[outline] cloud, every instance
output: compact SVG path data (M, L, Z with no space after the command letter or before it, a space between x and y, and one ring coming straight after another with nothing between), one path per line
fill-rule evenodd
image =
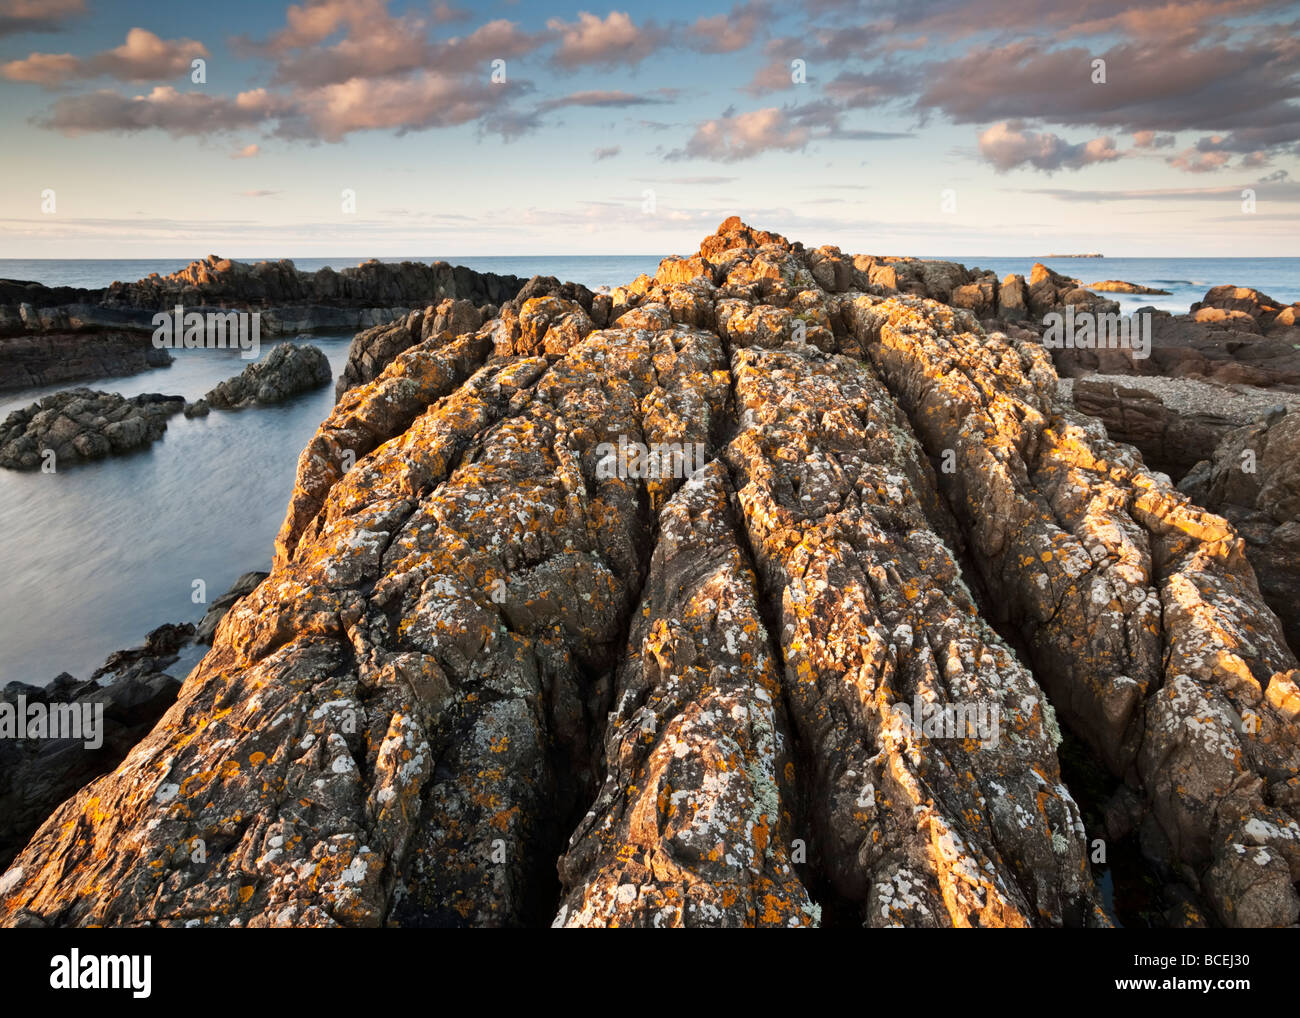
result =
M761 30L772 19L772 11L769 5L761 0L750 0L750 2L736 3L728 13L701 17L684 30L691 48L713 54L731 53L745 48L754 42Z
M618 108L667 103L666 99L634 94L618 90L594 90L573 93L560 97L543 101L537 108L537 112L547 112L557 109L576 106L587 107L613 107Z
M155 128L176 135L203 135L261 125L286 109L285 101L262 88L240 93L232 99L196 91L182 93L170 86L157 86L148 94L128 98L108 89L59 99L39 125L71 135L94 132L129 133Z
M665 158L672 160L698 158L729 162L750 158L767 151L796 151L804 148L813 135L809 126L795 123L787 111L774 106L746 113L728 113L719 118L700 123L684 147L668 153Z
M231 154L230 158L235 159L243 159L254 158L260 154L260 146L257 144L249 144Z
M107 76L123 81L136 82L165 80L189 74L193 58L209 56L209 52L203 44L191 39L165 40L147 29L135 27L129 30L123 45L83 59L67 53L59 54L32 53L24 59L11 61L0 67L0 75L10 80L38 84L48 88L56 88L73 80Z
M441 24L466 20L472 16L469 11L454 6L442 0L434 4L433 18L434 24Z
M1167 157L1166 162L1178 169L1194 173L1214 172L1225 167L1231 157L1229 153L1219 150L1202 151L1194 147L1185 150L1176 156Z
M917 83L914 73L900 69L882 69L871 72L842 72L827 84L825 91L828 96L838 101L845 109L873 108L898 99L910 93Z
M1100 190L1043 188L1017 192L1045 195L1062 201L1087 203L1145 201L1168 201L1175 202L1196 201L1219 202L1240 202L1243 187L1258 187L1260 198L1283 202L1300 202L1300 181L1291 181L1285 171L1279 171L1283 176L1273 173L1252 182L1211 187Z
M612 11L604 19L585 11L580 11L576 22L568 23L559 18L549 18L546 26L558 35L560 45L552 60L556 65L568 69L589 65L610 66L635 66L669 42L669 32L649 21L639 28L625 12Z
M1086 143L1071 144L1053 133L1026 131L1021 121L1004 121L990 127L979 135L979 152L1001 174L1026 164L1047 173L1063 169L1079 169L1087 165L1115 160L1120 156L1111 137L1096 138Z
M1135 148L1143 149L1172 147L1177 139L1171 134L1159 134L1151 129L1133 133Z
M1192 46L1183 41L1165 39L1146 43L1125 43L1100 53L1083 48L1045 49L1040 40L1028 39L956 59L925 65L925 82L915 102L918 112L939 111L957 123L980 123L1029 117L1058 125L1141 132L1158 123L1164 131L1213 130L1231 124L1224 147L1243 152L1300 141L1300 77L1296 76L1297 42L1285 33L1275 33L1238 45ZM1099 56L1107 60L1108 80L1103 84L1090 84L1091 59Z
M594 161L600 161L617 156L621 151L621 146L611 146L595 149L592 154Z
M342 140L347 134L361 130L395 129L400 132L458 125L480 119L498 110L520 86L493 85L485 77L479 82L467 82L458 77L434 71L426 71L404 79L370 79L358 78L306 92L295 97L293 117L283 119L276 133L288 137L306 137L334 142Z
M67 19L85 13L85 0L0 0L0 37L27 32L46 32L60 30Z
M278 189L259 189L241 192L241 196L258 198L263 197L274 197L284 192Z
M652 183L669 183L690 186L702 185L707 186L723 185L734 182L740 178L732 176L681 176L666 178L638 178L642 181Z

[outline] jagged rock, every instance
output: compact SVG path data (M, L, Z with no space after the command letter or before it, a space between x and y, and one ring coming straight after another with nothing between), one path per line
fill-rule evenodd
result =
M531 295L553 292L591 308L592 294L585 288L538 276L526 283L517 277L478 272L443 262L390 264L371 261L336 272L328 267L312 273L298 271L290 261L247 264L210 256L174 273L98 289L48 288L36 283L0 279L0 391L98 376L127 374L171 363L170 354L151 345L154 311L170 312L178 304L199 313L239 307L260 312L262 333L277 336L327 330L372 329L404 318L412 308L441 307L446 300L464 301L484 311L484 320L528 285L535 287ZM454 317L443 324L451 330L461 326ZM375 375L351 377L349 385Z
M1001 315L1005 320L1024 320L1029 315L1029 293L1024 276L1017 274L1008 274L1000 284L998 303Z
M1232 327L1229 321L1198 321L1191 315L1172 315L1167 312L1141 309L1150 315L1150 355L1144 359L1135 348L1070 349L1060 348L1051 351L1056 367L1062 375L1076 377L1093 373L1202 378L1229 384L1242 384L1300 392L1300 351L1290 341L1258 335L1258 330L1245 331Z
M1292 650L1300 649L1300 516L1300 412L1279 409L1256 423L1228 432L1206 461L1197 465L1178 487L1199 503L1229 519L1245 540L1246 551L1255 571L1262 594L1281 621Z
M1202 300L1193 304L1190 310L1199 321L1201 312L1222 311L1222 317L1236 322L1243 316L1254 324L1245 330L1269 334L1275 332L1288 332L1297 325L1297 315L1300 311L1300 302L1288 306L1253 288L1228 285L1219 285L1211 288Z
M162 671L176 659L176 650L192 636L195 627L166 625L150 633L142 647L114 653L89 681L81 682L64 672L44 687L11 681L0 693L0 712L34 705L70 705L79 715L80 737L15 739L11 733L0 739L0 872L7 868L14 855L58 805L90 781L116 767L133 745L145 736L175 700L182 683Z
M1168 875L1184 874L1202 887L1222 922L1240 922L1243 916L1283 915L1273 901L1277 888L1254 886L1229 875L1246 864L1234 832L1276 808L1297 809L1284 792L1300 773L1300 729L1274 701L1287 703L1299 672L1276 617L1265 606L1238 535L1226 520L1193 506L1164 479L1149 472L1131 447L1110 443L1101 424L1054 406L1056 378L1043 348L984 333L966 313L912 300L860 297L853 304L854 333L906 410L930 456L950 459L956 469L939 473L985 582L996 596L990 607L1023 634L1036 674L1062 719L1144 798L1150 860ZM1239 888L1242 897L1226 898L1226 887Z
M257 587L269 574L265 572L253 571L241 575L227 592L213 601L194 632L194 642L210 645L219 624L234 604Z
M1147 464L1178 479L1213 453L1222 438L1237 426L1236 422L1221 415L1205 413L1180 413L1166 406L1162 398L1145 390L1084 378L1076 381L1073 388L1073 403L1079 411L1102 420L1111 439L1137 446Z
M1300 804L1300 675L1229 523L1191 504L1095 422L1055 404L1058 379L1041 344L984 332L971 312L885 288L872 263L751 229L733 216L698 251L612 292L598 312L557 293L530 295L472 333L423 337L343 396L303 453L270 575L232 607L170 713L122 764L61 805L0 878L0 923L38 925L726 925L1107 926L1087 864L1089 832L1060 771L1058 716L1122 778L1133 795L1114 820L1138 835L1189 925L1203 899L1226 924L1287 922L1296 902L1279 869L1252 883L1259 848L1286 861ZM894 261L895 280L947 291L991 277ZM1023 661L991 623L1024 646Z
M185 398L152 393L126 398L118 394L76 388L52 394L25 408L11 412L0 426L0 466L12 469L37 469L49 462L54 468L123 453L147 446L162 436L166 429L168 417L183 410Z
M294 395L328 384L333 375L325 354L315 346L299 346L287 342L279 344L262 360L248 365L241 374L218 384L202 398L211 408L238 409L256 405L267 405L280 402Z

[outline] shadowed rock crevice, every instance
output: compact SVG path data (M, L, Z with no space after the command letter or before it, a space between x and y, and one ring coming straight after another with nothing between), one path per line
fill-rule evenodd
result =
M909 300L879 302L864 296L857 306L859 336L931 451L953 450L961 468L947 480L981 567L1023 629L1038 674L1070 725L1141 795L1139 813L1144 851L1169 880L1183 880L1211 902L1220 920L1230 924L1283 924L1300 903L1281 857L1268 850L1293 841L1295 817L1283 818L1298 760L1296 731L1283 709L1295 681L1295 662L1262 600L1238 538L1226 521L1188 504L1162 478L1147 471L1133 449L1110 442L1100 427L1053 405L1042 348L984 334L977 324L946 308ZM1248 880L1244 864L1276 865L1270 880Z

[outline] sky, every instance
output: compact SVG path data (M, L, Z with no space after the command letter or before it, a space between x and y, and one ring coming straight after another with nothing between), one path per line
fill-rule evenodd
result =
M0 258L278 257L688 253L729 214L803 242L869 254L997 256L1097 251L1112 256L1300 256L1300 2L1185 0L1167 4L1103 0L750 0L621 4L372 0L222 0L218 3L87 0L0 0Z

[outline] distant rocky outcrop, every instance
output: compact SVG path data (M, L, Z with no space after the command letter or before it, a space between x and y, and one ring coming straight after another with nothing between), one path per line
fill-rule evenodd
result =
M1119 280L1107 280L1088 284L1091 290L1103 292L1114 292L1141 295L1170 295L1170 291Z
M218 384L203 397L202 403L213 408L234 409L278 403L296 394L323 386L331 382L332 372L327 357L318 347L285 342L276 345L264 359L249 364L242 373Z
M49 395L25 408L11 412L0 426L0 466L12 469L36 469L48 465L56 470L63 466L129 452L150 445L166 432L168 418L184 409L184 397L145 393L128 399L118 394L76 388Z
M411 310L455 299L494 309L519 294L526 280L442 263L368 261L356 267L302 272L289 260L248 264L211 255L174 273L93 289L44 286L35 282L0 280L0 391L94 376L127 374L172 362L168 353L151 345L154 314L181 305L188 311L208 312L231 308L259 312L265 335L293 335L305 332L370 329L402 318Z
M1241 534L1264 596L1282 621L1291 648L1300 652L1300 411L1280 407L1254 423L1229 432L1205 461L1197 464L1178 486L1198 503L1226 517Z
M1223 324L1289 342L1300 342L1300 302L1285 305L1253 288L1227 285L1211 287L1203 299L1191 306L1191 313L1197 321Z
M132 374L172 363L173 358L167 350L154 347L149 336L138 332L108 330L96 334L92 342L84 334L36 332L0 339L0 391L33 388L94 377L106 377Z
M1280 329L1270 328L1271 335L1263 335L1258 320L1242 311L1203 307L1193 315L1176 315L1152 309L1143 309L1150 317L1150 356L1143 358L1131 347L1083 349L1053 349L1053 360L1062 375L1077 377L1091 373L1200 378L1218 382L1300 391L1300 348Z
M1096 421L1062 404L1050 355L1040 343L982 327L974 311L885 285L886 274L948 294L990 278L806 248L731 218L692 253L605 295L532 294L471 332L405 326L400 349L374 378L349 387L302 454L270 575L234 604L171 711L122 763L58 807L0 878L0 923L20 925L407 926L1109 926L1088 860L1094 839L1135 838L1174 922L1286 927L1299 920L1300 673L1231 522L1197 506ZM1063 726L1120 789L1103 821L1087 820L1060 767ZM615 469L613 448L701 447L683 471ZM1042 272L1025 287L1026 305L1063 300L1078 287Z

